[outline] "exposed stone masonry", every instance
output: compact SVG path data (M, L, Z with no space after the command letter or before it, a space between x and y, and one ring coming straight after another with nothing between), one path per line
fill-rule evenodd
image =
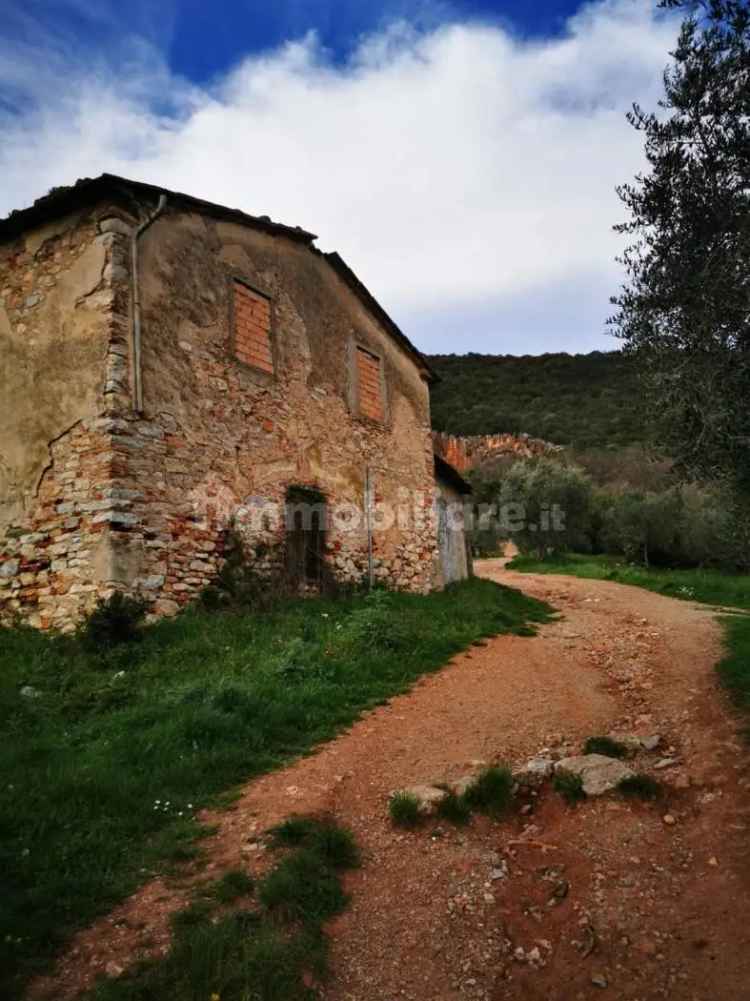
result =
M110 594L115 582L110 580L107 533L120 504L117 456L107 413L129 407L128 329L129 297L116 282L126 276L127 241L92 217L66 220L3 249L0 258L0 332L9 365L17 354L26 362L20 373L26 378L20 388L38 421L29 416L20 427L28 436L20 441L21 461L12 466L12 456L19 451L12 441L0 441L0 496L5 503L0 510L0 616L4 621L19 618L39 627L70 627L100 594ZM22 463L39 448L42 459L38 468L24 469ZM81 391L82 369L98 368L85 392ZM97 414L83 416L87 395L95 397ZM40 363L52 366L48 382L36 367ZM16 386L4 383L3 391L10 397ZM26 357L17 340L22 339L30 350ZM78 330L87 338L84 346L79 343ZM11 408L24 401L8 399ZM20 483L24 473L30 474L27 483ZM16 341L5 342L11 333Z
M132 411L130 240L137 218L112 205L100 205L0 247L0 343L30 375L30 387L9 374L0 386L24 412L0 445L0 620L22 619L38 627L70 629L102 597L119 590L148 597L156 614L171 614L196 597L221 568L228 526L235 523L258 570L269 573L284 561L285 525L270 516L283 505L289 487L310 487L323 494L331 511L345 504L362 511L368 466L377 503L406 504L413 518L407 527L376 528L373 539L375 575L401 588L424 592L440 582L433 504L435 496L427 389L414 362L387 336L316 251L274 236L176 211L155 222L142 244L144 414ZM240 276L273 298L275 375L250 370L233 356L229 276ZM352 386L353 338L384 361L387 415L378 422L357 415ZM351 532L340 517L327 529L326 556L333 575L344 581L360 580L368 570L368 544L364 524ZM38 413L24 401L24 393L45 394Z
M522 459L561 451L563 447L524 434L516 435L507 433L465 437L433 432L435 451L455 468L462 472L466 472L487 461L505 455L512 455Z

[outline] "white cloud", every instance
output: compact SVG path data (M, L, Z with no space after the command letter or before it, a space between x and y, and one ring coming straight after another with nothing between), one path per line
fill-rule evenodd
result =
M346 64L333 64L312 35L240 64L210 88L199 89L170 75L157 50L142 39L132 39L110 60L47 58L0 43L0 86L25 108L23 114L0 112L0 213L26 204L53 186L107 170L177 189L319 232L324 249L335 247L422 348L510 352L589 349L595 345L620 275L613 259L619 245L610 228L622 215L613 187L643 167L642 143L623 118L634 99L653 107L676 30L675 20L656 15L651 0L604 0L583 8L568 24L566 35L542 42L518 39L498 25L452 23L421 33L402 22L362 41ZM580 298L580 330L575 323L575 299Z

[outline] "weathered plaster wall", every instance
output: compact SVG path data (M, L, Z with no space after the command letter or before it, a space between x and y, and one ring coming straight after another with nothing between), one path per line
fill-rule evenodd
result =
M121 434L131 485L143 495L132 503L133 524L127 541L141 591L158 594L157 611L172 612L207 584L220 565L222 534L232 517L253 501L282 502L289 485L310 486L323 492L331 506L345 501L363 507L366 466L371 467L377 502L397 503L408 490L419 493L421 527L376 531L374 541L376 573L407 589L426 590L435 582L438 565L435 522L427 516L434 497L428 390L414 363L378 325L320 254L286 239L192 214L166 213L144 236L141 255L144 319L143 354L144 415ZM269 378L236 362L231 351L228 275L240 275L273 298L276 377ZM353 337L384 358L388 419L383 426L355 416L351 370ZM333 528L328 532L329 561L339 579L359 579L367 568L367 538L364 527L354 534ZM251 552L263 568L283 559L283 526L258 527L245 520L243 529Z
M13 243L0 246L0 397L4 414L0 423L0 621L19 615L37 625L69 626L107 584L109 563L105 516L113 486L113 468L108 413L128 405L127 335L129 300L115 293L112 277L120 266L111 233L101 232L100 221L108 213L100 212L67 217L32 231Z
M375 573L401 587L424 591L440 580L436 525L432 513L434 485L428 390L413 360L388 336L323 257L300 242L169 208L146 233L141 244L144 413L132 408L130 239L137 219L114 205L99 205L95 210L49 224L0 249L0 391L7 416L0 437L0 620L19 616L36 625L69 628L101 597L119 589L149 597L157 613L173 613L211 581L221 565L226 528L238 516L252 556L263 570L283 560L284 524L242 517L258 502L283 502L288 486L316 487L333 507L346 501L362 509L366 468L370 466L377 504L403 505L399 522L384 529L380 510L374 513ZM231 274L238 274L273 298L276 375L271 379L236 362L231 349L229 295ZM355 341L384 358L387 420L381 424L358 418L352 368ZM329 530L327 561L339 579L358 580L368 568L365 526L348 533L340 521Z
M445 585L468 578L472 572L472 563L463 520L463 507L468 498L461 494L450 484L438 477L436 484L437 489L438 527L438 542L440 557L441 584Z

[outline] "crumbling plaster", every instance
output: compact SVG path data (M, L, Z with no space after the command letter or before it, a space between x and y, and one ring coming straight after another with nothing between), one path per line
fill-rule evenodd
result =
M37 626L70 628L96 599L111 590L114 563L107 519L117 475L108 416L129 406L129 365L128 358L129 294L115 288L113 277L122 272L123 257L105 223L112 210L103 204L87 213L79 213L31 230L0 248L0 398L3 404L3 420L0 426L0 620L21 618Z
M134 482L145 485L143 504L133 504L150 543L143 548L142 578L163 579L162 591L178 602L204 585L217 565L217 552L204 549L248 499L281 504L289 486L311 486L322 491L329 503L363 505L366 470L369 466L379 501L397 502L400 490L414 491L428 507L434 495L428 388L415 362L379 325L321 255L302 244L231 223L168 210L143 237L141 260L144 328L143 351L144 414L139 426L142 440L132 456ZM230 301L232 274L242 278L272 298L275 378L248 368L233 358ZM376 573L406 587L426 591L433 582L436 558L436 530L427 517L425 526L408 533L396 527L376 534ZM381 424L359 418L352 391L351 348L356 339L382 358L387 392L387 420ZM357 580L367 569L367 541L364 525L358 533L329 533L329 558L337 576ZM265 567L284 542L279 533L262 536L247 532L248 550L262 552Z
M88 299L102 286L106 255L104 244L95 239L72 260L68 268L44 275L37 285L33 286L34 262L15 287L5 287L0 305L0 397L3 401L3 420L0 426L0 531L23 516L33 504L44 471L50 463L50 444L83 419L100 410L109 333L97 303ZM67 232L63 230L53 235L59 237Z
M332 506L348 502L362 509L368 470L376 503L420 500L417 523L375 532L374 574L402 588L425 591L439 581L436 525L430 515L434 494L428 388L419 364L384 328L322 254L303 241L171 206L144 234L140 245L143 411L133 409L131 245L133 231L152 205L138 213L102 203L89 211L36 229L0 249L0 388L10 416L0 438L0 618L22 617L36 626L70 628L96 600L118 588L148 597L157 613L170 614L196 596L220 570L227 527L253 502L283 504L288 487L305 486L320 490ZM233 274L269 295L273 302L274 377L247 367L233 357L230 299ZM351 362L356 343L381 357L387 416L381 424L359 417ZM368 569L367 536L363 525L354 533L338 527L328 533L326 558L334 577L360 580ZM284 525L240 523L259 572L271 572L284 557Z

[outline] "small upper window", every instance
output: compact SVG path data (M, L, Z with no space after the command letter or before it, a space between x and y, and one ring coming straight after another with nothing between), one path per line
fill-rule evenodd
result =
M269 374L273 374L274 368L271 341L271 316L270 301L264 296L256 292L240 281L233 280L234 337L234 352L239 361Z
M380 362L379 358L363 348L357 346L356 355L359 413L363 416L379 421L384 420L384 412Z

